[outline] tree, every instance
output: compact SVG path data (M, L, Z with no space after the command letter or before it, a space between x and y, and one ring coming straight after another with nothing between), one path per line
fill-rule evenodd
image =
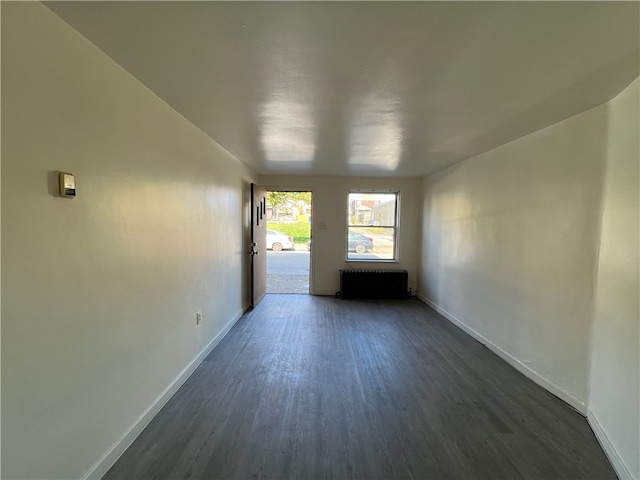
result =
M311 192L285 192L290 194L291 195L290 199L298 203L301 203L308 207L311 205Z
M267 191L267 205L271 206L275 211L279 207L283 205L288 201L288 196L293 192L269 191Z
M304 207L301 211L304 211L311 206L311 192L298 192L276 191L267 191L267 205L273 208L273 212L276 217L280 207L284 206L288 204L293 205L298 205Z

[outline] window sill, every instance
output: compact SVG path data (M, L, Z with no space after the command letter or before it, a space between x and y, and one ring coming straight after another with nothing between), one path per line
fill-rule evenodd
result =
M352 262L359 263L399 263L399 261L395 259L354 259L346 258L345 261L349 263L354 263Z

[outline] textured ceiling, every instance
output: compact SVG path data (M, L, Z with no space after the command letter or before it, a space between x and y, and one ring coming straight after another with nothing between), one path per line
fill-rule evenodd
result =
M52 10L174 108L240 160L261 174L412 176L426 174L525 135L611 99L639 75L639 3L633 2L120 2L73 1L44 3Z

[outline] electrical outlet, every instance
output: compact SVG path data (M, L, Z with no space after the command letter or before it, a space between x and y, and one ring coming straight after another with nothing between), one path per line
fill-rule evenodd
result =
M202 313L200 312L196 312L196 324L199 325L202 321Z

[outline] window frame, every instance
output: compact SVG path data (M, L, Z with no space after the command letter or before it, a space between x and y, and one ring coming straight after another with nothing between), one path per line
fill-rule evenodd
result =
M401 194L400 190L378 189L353 189L348 191L346 206L347 211L346 226L345 259L348 262L381 263L399 263L400 212ZM351 223L351 196L360 194L381 195L395 195L395 225L360 225ZM363 228L361 227L377 229L393 229L393 239L392 258L353 258L354 252L349 252L349 235L352 228Z

